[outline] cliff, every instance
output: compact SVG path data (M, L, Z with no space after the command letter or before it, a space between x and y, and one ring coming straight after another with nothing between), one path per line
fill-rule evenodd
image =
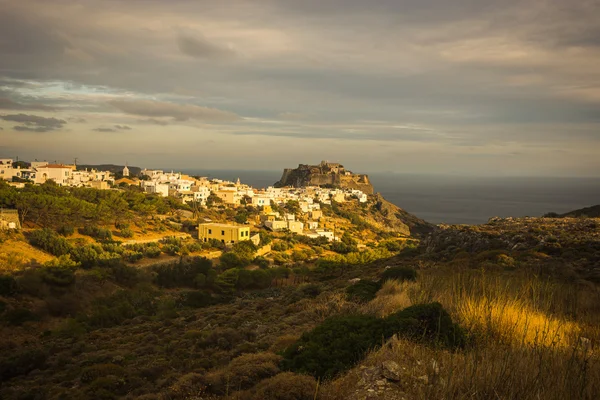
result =
M273 185L276 187L281 187L290 186L294 187L315 186L323 186L347 189L355 189L360 190L367 194L373 194L374 191L367 175L361 174L355 174L347 170L340 164L322 161L319 165L310 165L300 164L298 168L292 169L286 168L283 173L282 178Z

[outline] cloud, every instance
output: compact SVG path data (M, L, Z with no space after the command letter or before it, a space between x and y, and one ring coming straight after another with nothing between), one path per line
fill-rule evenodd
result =
M202 59L223 59L232 57L235 53L230 49L225 47L221 47L210 42L204 38L187 36L181 36L177 37L177 43L181 52L191 57Z
M168 125L168 121L151 118L148 119L138 120L138 123L147 124L157 125L162 126L166 126Z
M150 117L170 117L179 121L184 121L189 119L202 121L229 122L237 121L241 119L237 114L228 111L188 104L182 104L145 100L112 100L109 104L125 113L141 116Z
M133 129L129 126L125 125L115 125L112 127L100 127L92 129L93 131L102 132L115 132L120 131L129 130Z
M36 103L26 104L16 102L8 98L0 97L0 109L9 110L37 111L54 111L56 108L45 105Z
M14 126L13 129L19 131L44 132L52 131L60 129L66 124L65 120L54 118L49 118L25 114L13 114L11 115L4 115L0 116L2 120L21 123L21 125Z
M84 118L80 117L71 117L67 119L71 122L78 123L85 123L88 121Z
M278 117L285 120L304 120L309 118L309 115L303 113L287 112L283 112L278 114Z

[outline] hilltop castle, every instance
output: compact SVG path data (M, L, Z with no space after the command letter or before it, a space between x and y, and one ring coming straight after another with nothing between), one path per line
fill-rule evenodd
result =
M350 171L345 169L344 166L338 163L332 163L323 161L318 165L310 165L300 164L297 168L293 169L285 168L282 177L274 186L279 187L291 186L295 187L316 186L328 186L346 189L356 189L368 194L373 194L374 191L367 175L361 174L355 174Z

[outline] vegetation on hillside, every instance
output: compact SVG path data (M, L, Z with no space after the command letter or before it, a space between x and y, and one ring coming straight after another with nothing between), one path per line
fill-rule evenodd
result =
M48 184L19 190L0 185L0 204L20 209L25 228L22 232L0 233L0 242L28 244L49 257L43 261L20 261L7 253L0 260L0 399L44 398L97 399L356 399L365 397L420 399L475 398L532 399L594 399L600 390L600 293L597 266L600 259L600 222L594 219L496 219L478 227L443 227L422 240L402 237L394 227L383 229L386 217L372 204L357 209L337 204L323 208L343 234L337 243L285 233L261 232L260 246L245 242L226 247L217 241L202 243L189 236L198 220L182 218L177 213L187 206L132 190L67 189ZM249 205L231 211L216 203L213 209L195 211L221 221L252 220L258 211ZM161 238L151 242L135 242L143 229ZM258 250L268 243L272 251L259 257ZM125 244L129 229L135 241ZM174 237L174 223L183 237ZM20 262L21 268L3 267ZM287 212L297 212L293 203Z

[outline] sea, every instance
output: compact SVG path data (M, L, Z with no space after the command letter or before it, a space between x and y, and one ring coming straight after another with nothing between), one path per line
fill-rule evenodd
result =
M508 217L541 216L550 212L563 213L582 208L600 204L600 178L530 177L464 177L445 175L427 175L384 173L369 173L369 177L376 191L382 194L384 198L411 213L431 223L462 224L474 225L484 223L493 217ZM281 176L281 171L215 170L183 170L184 173L234 181L238 178L245 183L257 188L272 186Z

